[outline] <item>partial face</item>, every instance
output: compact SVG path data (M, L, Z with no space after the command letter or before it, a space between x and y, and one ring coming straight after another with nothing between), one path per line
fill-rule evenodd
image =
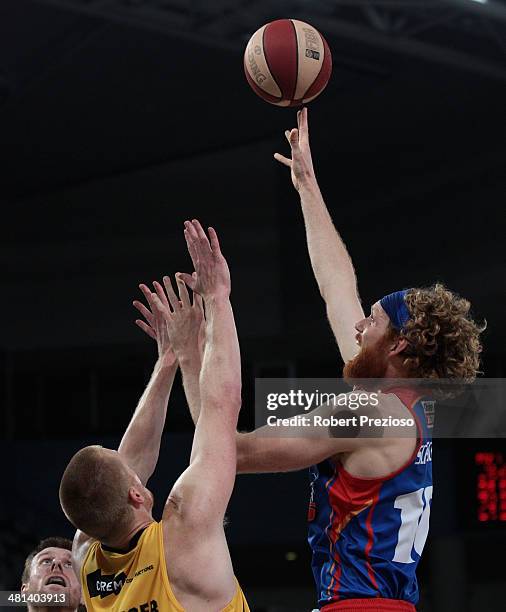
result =
M65 593L70 607L77 608L80 602L81 596L81 588L79 580L74 571L72 561L71 551L61 548L51 547L43 550L34 557L31 564L30 577L28 583L22 585L22 591L28 590L32 592L57 594Z
M120 462L129 475L131 480L130 495L130 499L140 504L151 514L154 502L154 496L143 484L135 471L130 467L121 454L116 451L109 449L103 449L104 453L108 454L116 460Z
M343 374L345 379L364 378L383 378L386 373L388 363L390 338L389 333L390 329L388 316L377 301L371 308L370 315L355 324L356 333L356 341L360 348L359 353L344 366Z
M367 317L356 323L355 328L357 330L356 339L358 344L361 348L368 348L375 345L383 338L384 338L389 328L389 318L378 301L371 308L370 315Z

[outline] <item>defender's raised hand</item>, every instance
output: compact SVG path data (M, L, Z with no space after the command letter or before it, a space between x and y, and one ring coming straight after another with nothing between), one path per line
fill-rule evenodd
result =
M221 251L217 235L213 228L208 228L209 240L198 220L193 220L192 222L186 221L184 233L189 253L196 272L192 275L182 273L179 275L182 279L192 290L200 295L205 299L216 297L229 297L231 289L230 272L226 261Z
M174 291L170 277L164 275L163 282L166 292L159 286L157 294L153 299L155 306L165 319L167 330L172 347L179 361L186 357L202 357L204 338L204 328L205 322L202 299L197 293L193 293L193 303L191 302L186 285L180 274L176 274L176 280L178 295Z
M179 294L179 299L175 294L169 276L164 276L163 281L165 291L161 284L155 281L153 285L156 293L152 293L144 284L140 286L149 305L149 309L136 300L134 304L146 321L138 319L136 323L145 333L156 340L157 336L157 328L163 330L161 335L174 354L176 359L180 360L182 356L201 357L203 350L205 321L201 296L194 294L192 304L188 295L185 283L176 276Z
M285 131L285 135L291 147L291 159L284 156L278 153L274 153L274 158L281 163L291 169L291 176L294 187L298 191L306 184L315 179L314 171L309 141L309 134L307 112L307 107L297 112L298 128Z
M155 300L158 293L163 291L161 285L155 281L153 285L155 289L156 293L152 293L146 285L140 283L139 287L147 301L149 308L137 300L133 301L134 306L144 318L146 320L137 319L135 322L143 331L157 342L159 361L166 366L171 366L175 365L177 360L170 341L164 316L155 306Z

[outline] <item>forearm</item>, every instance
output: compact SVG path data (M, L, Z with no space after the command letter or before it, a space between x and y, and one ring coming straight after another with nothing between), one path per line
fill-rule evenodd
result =
M123 455L130 466L138 475L141 481L145 484L154 471L158 458L160 446L166 415L167 405L177 368L177 365L166 367L157 362L150 380L141 398L119 446L118 452Z
M225 512L234 484L236 472L236 430L241 401L240 391L241 387L240 352L231 304L228 298L216 298L212 297L205 300L206 312L206 340L200 376L201 413L195 430L187 482L191 481L190 474L197 474L199 496L213 500L215 504L214 509L210 507L207 512L214 517Z
M196 426L200 413L201 402L199 380L201 368L201 357L198 350L179 356L179 361L181 370L183 385L188 405L192 419Z
M356 295L356 287L357 283L352 261L341 238L334 225L325 203L317 182L314 177L305 181L303 185L299 188L299 192L306 231L308 249L312 267L322 297L327 301L328 293L334 287L338 286L345 292L352 292Z
M237 460L237 474L280 472L290 470L282 470L283 462L282 458L276 450L276 440L272 438L268 439L266 445L266 440L255 435L254 432L247 433L237 432L236 435Z
M304 431L298 437L282 437L279 433L257 430L252 432L236 434L236 473L278 473L294 471L307 468L348 448L349 441L334 439L328 436L304 437Z
M217 404L238 411L240 407L241 375L240 351L233 313L229 299L214 298L206 301L206 344L200 376L200 390L202 405L208 403Z
M214 456L214 461L222 465L222 480L226 480L225 471L230 469L231 488L235 477L236 451L235 434L241 402L241 378L239 345L231 306L228 298L217 300L213 298L206 301L206 341L199 381L201 405L201 411L196 427L190 462L205 455L209 458ZM215 456L217 451L220 457Z
M361 441L356 439L356 434L353 423L349 428L341 427L343 437L338 438L329 427L317 424L316 417L324 421L333 417L340 408L336 408L333 403L324 403L308 413L310 421L303 425L291 425L289 431L283 432L277 427L267 424L249 433L236 433L236 440L237 460L236 467L237 473L285 472L303 469L342 452L352 452Z

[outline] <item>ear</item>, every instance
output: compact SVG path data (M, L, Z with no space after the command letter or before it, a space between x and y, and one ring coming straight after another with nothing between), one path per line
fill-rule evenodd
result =
M139 508L144 502L144 497L135 486L131 486L129 489L128 500L129 498L129 503L131 503L134 507Z
M24 582L21 586L21 592L23 592L27 590L28 589L28 585L25 583Z
M399 354L404 351L408 344L407 340L401 336L397 336L392 342L390 346L389 351L390 356L394 356Z

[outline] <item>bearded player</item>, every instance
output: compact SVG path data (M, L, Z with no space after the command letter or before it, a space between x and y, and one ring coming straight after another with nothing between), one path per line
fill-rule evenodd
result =
M301 199L311 262L321 294L326 304L328 318L345 364L345 379L370 378L406 379L405 383L382 391L375 415L415 421L399 435L399 429L386 427L380 437L361 432L352 437L309 437L303 427L298 433L293 427L291 437L259 436L260 431L237 434L237 472L280 472L310 467L311 497L309 515L309 543L313 552L312 567L322 612L399 611L413 612L418 599L416 571L428 532L432 490L432 404L423 402L415 387L407 380L412 378L474 380L479 366L481 328L470 318L470 303L438 284L430 288L399 291L384 297L373 305L367 317L362 310L353 265L344 245L332 222L315 178L309 145L307 113L306 108L298 114L299 128L286 133L292 152L291 159L275 153L276 160L291 168L292 181ZM190 356L181 366L190 410L195 423L199 425L198 361ZM191 223L186 223L187 233L195 235Z
M167 381L159 380L150 388L160 405L158 411L144 411L144 427L150 429L150 418L158 421L150 436L139 430L134 443L120 445L119 452L95 446L84 448L72 458L63 475L60 487L60 501L65 514L78 530L74 542L74 559L81 572L84 598L88 611L141 612L250 612L234 574L223 527L224 514L234 485L236 470L236 430L241 401L240 353L230 301L230 275L214 230L209 230L210 242L197 221L194 229L199 238L193 243L191 252L196 274L190 277L192 289L203 298L206 310L205 345L200 374L201 415L195 431L189 466L170 490L160 523L153 520L153 497L145 485L154 467L152 463L147 467L135 462L155 449L157 456L163 422L159 414L167 400ZM192 312L188 294L184 283L178 277L179 297L175 295L168 281L166 286L171 308L166 322L160 313L168 302L160 286L155 283L157 294L145 293L152 312L144 311L147 321L142 327L151 335L159 336L158 329L166 329L175 359L184 358L177 348L198 341L198 334L185 339L185 312Z
M320 606L323 611L394 610L413 611L419 597L415 571L427 536L433 487L432 480L431 404L423 402L408 380L383 394L378 409L384 415L414 417L416 424L409 437L363 437L317 441L300 439L254 440L251 434L239 436L239 471L284 470L311 465L311 502L309 516L309 541L313 554L312 566L318 592ZM387 295L374 304L368 316L364 316L357 290L357 282L352 262L327 210L315 177L309 143L307 109L298 112L298 128L286 133L291 149L291 159L279 154L274 157L291 169L292 182L300 197L312 267L325 304L329 321L345 364L344 378L425 378L474 380L479 366L481 328L470 317L470 303L438 284L426 289L408 289Z

